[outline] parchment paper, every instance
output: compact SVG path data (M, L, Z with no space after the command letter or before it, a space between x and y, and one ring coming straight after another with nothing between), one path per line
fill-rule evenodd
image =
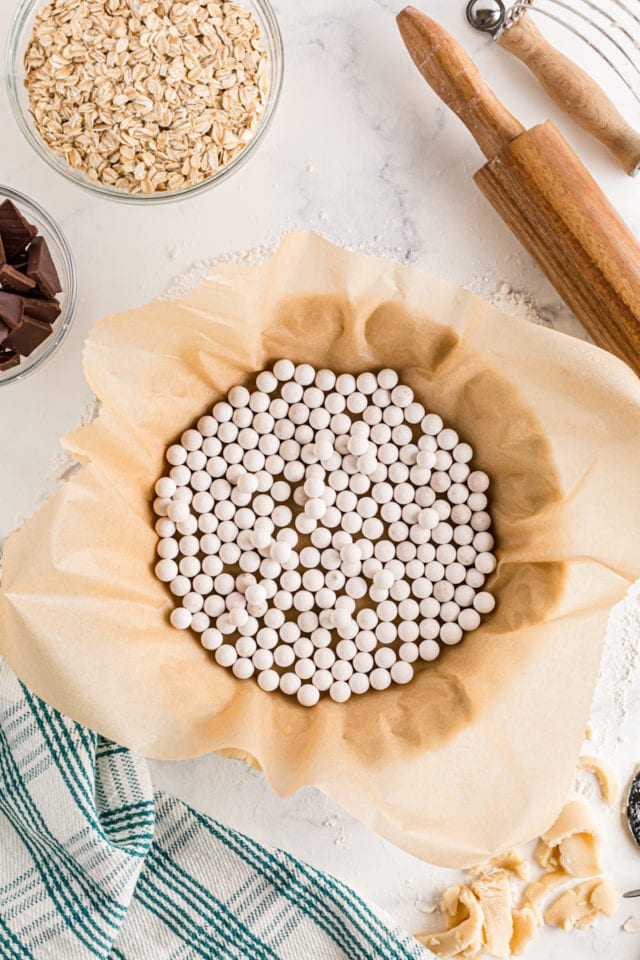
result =
M570 782L588 716L608 611L640 573L637 484L640 473L640 382L625 365L597 348L504 315L469 293L398 265L343 252L312 234L291 234L265 266L220 265L203 285L183 301L157 303L100 321L90 335L84 356L86 377L103 404L99 419L66 438L65 445L84 466L6 545L0 605L0 650L23 681L52 705L108 737L151 757L180 758L218 749L255 758L275 791L286 796L305 784L314 784L394 843L433 863L465 867L544 832L556 818ZM413 683L336 704L326 699L309 711L281 695L268 694L217 665L193 635L169 627L172 598L153 573L156 538L149 501L168 445L227 389L281 356L352 373L392 365L425 403L474 445L478 464L492 476L492 508L500 560L494 583L499 607L486 624L432 664L424 664Z

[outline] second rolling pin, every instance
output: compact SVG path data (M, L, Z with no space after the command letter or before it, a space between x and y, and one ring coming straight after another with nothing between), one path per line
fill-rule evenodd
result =
M413 61L432 88L466 125L489 161L474 176L475 182L536 261L598 345L619 356L640 375L640 245L556 127L549 120L527 131L498 101L460 45L434 21L411 6L398 15L398 26Z

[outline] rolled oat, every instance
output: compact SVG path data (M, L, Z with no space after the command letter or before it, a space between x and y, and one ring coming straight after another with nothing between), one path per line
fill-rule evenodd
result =
M72 166L96 182L138 194L173 191L199 183L229 163L247 146L259 126L269 88L269 63L257 21L249 11L235 2L152 0L52 0L39 10L25 55L26 81L33 121L43 140Z

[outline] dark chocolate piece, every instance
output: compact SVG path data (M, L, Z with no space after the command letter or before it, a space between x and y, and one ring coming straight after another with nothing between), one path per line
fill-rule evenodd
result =
M12 351L8 351L4 352L0 352L0 372L10 369L20 364L20 356L16 353Z
M25 357L27 357L43 342L52 334L51 326L38 320L25 316L21 324L12 330L5 342L6 347L15 351Z
M36 237L30 245L27 270L28 276L34 280L44 295L51 298L62 291L60 280L47 244L43 237Z
M10 265L21 272L26 274L26 271L28 263L28 256L26 251L25 251L12 260Z
M3 346L4 342L9 334L10 333L10 329L7 325L0 321L0 350Z
M0 291L0 319L8 326L12 329L16 327L21 323L24 313L23 302L23 298L17 294Z
M23 301L24 307L24 313L38 320L52 324L61 313L61 307L58 301L54 299L43 299L28 297L24 297Z
M34 280L20 272L13 266L6 264L0 268L0 284L3 289L20 294L27 294L34 291L36 285Z
M24 218L11 200L7 199L0 205L0 236L2 240L7 260L12 260L26 248L32 239L37 233L37 229Z
M5 265L7 263L7 259L3 244L1 234L0 237L0 267Z

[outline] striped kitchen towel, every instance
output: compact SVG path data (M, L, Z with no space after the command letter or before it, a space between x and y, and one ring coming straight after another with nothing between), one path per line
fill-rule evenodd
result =
M153 790L145 760L57 713L29 692L0 659L0 960L87 960L92 957L113 960L399 960L424 960L432 954L342 883L280 850L269 848L201 814L168 795Z

